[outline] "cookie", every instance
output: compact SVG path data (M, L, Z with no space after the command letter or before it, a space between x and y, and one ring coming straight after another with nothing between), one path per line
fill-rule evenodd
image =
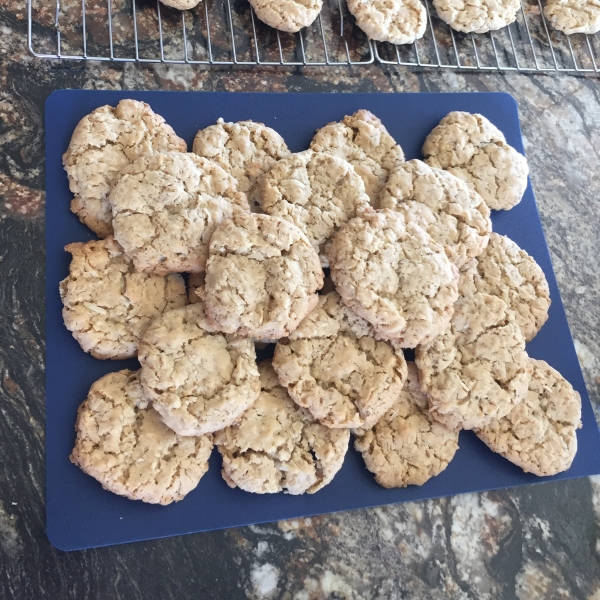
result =
M200 302L203 291L205 279L205 273L204 272L200 273L193 273L189 274L188 278L187 287L187 293L188 303L192 304Z
M375 426L359 433L354 442L355 449L362 453L367 469L374 474L377 483L386 488L405 487L409 485L421 485L444 470L453 458L458 448L459 430L448 429L438 422L429 414L427 398L422 392L419 385L417 370L413 362L409 362L407 378L403 388L393 404Z
M348 0L348 8L355 18L357 26L364 31L370 39L383 42L389 42L393 44L410 44L424 36L427 24L427 13L424 5L418 0Z
M448 172L430 167L420 160L411 160L403 164L393 171L380 194L380 206L401 212L408 221L416 223L428 232L434 241L443 247L449 259L459 268L471 258L479 255L487 246L492 229L489 209L479 194L473 190L464 182Z
M456 304L450 326L436 338L416 348L415 361L418 368L421 387L428 396L431 414L440 422L450 428L471 429L485 427L495 419L500 419L505 416L523 399L530 381L532 368L525 349L525 340L513 312L500 298L477 291L473 282L478 276L472 267L461 272L459 287L460 297Z
M151 324L141 342L139 353L139 360L142 366L141 381L145 395L161 415L165 423L180 435L200 435L216 431L231 424L242 413L254 403L260 390L260 385L254 346L251 340L236 338L215 332L206 318L202 302L165 313Z
M136 356L140 339L152 321L165 311L184 306L186 302L185 283L180 275L172 274L164 277L156 275L136 272L133 265L113 237L109 237L103 240L69 244L64 249L72 255L68 276L60 284L60 294L63 304L62 313L65 325L84 350L99 359L124 359Z
M323 0L250 0L250 4L254 10L257 17L266 24L281 31L292 33L298 32L303 28L312 24L320 14L323 4Z
M363 182L350 163L336 156L307 150L290 156L279 161L272 168L261 180L261 206L265 213L283 218L297 226L304 232L318 253L323 266L328 266L326 251L331 238L341 225L369 206L369 198L366 193Z
M163 423L159 415L148 403L143 395L139 380L139 372L124 370L104 376L93 384L86 399L79 408L75 428L77 435L70 461L100 482L104 488L114 493L135 500L164 505L180 500L196 487L208 468L208 462L213 446L212 436L188 437L177 435Z
M406 375L406 363L401 349L395 350L391 343L377 339L369 323L356 315L344 305L336 291L319 297L318 305L288 338L279 342L274 350L273 365L280 380L296 403L310 411L313 417L326 426L334 428L368 428L374 425L396 400L402 388Z
M454 304L458 297L458 270L447 257L443 249L419 226L406 221L403 215L389 209L362 214L343 225L333 239L329 252L330 274L344 302L358 315L369 321L380 337L395 340L402 348L412 348L433 338L446 328L452 315Z
M344 159L351 163L358 174L363 180L365 188L373 206L377 209L379 193L386 181L391 171L404 161L404 154L401 148L390 135L380 120L367 110L360 110L351 116L347 116L340 122L330 123L316 132L310 146L313 151L329 153Z
M473 0L467 3L462 0L433 0L433 4L440 19L448 24L454 30L466 33L484 33L500 29L515 21L517 13L521 6L520 0Z
M154 113L148 104L130 99L120 100L116 107L102 106L83 118L75 128L67 150L62 158L74 198L71 203L71 210L102 239L112 233L112 214L108 199L111 188L121 169L145 154L155 151L187 151L186 144L160 116Z
M171 152L146 155L123 169L110 194L109 198L112 208L115 237L139 271L160 274L171 272L200 272L204 270L208 252L208 244L215 227L238 212L248 212L249 208L245 194L238 191L236 181L215 163L191 153Z
M226 122L221 118L216 124L199 131L194 139L193 152L216 163L237 180L239 190L247 195L251 208L256 212L260 206L258 179L279 160L291 154L284 140L277 132L261 123L250 121L241 121L236 123Z
M315 421L308 411L296 405L281 386L271 365L266 361L259 365L261 384L261 392L256 402L231 426L217 433L215 437L215 442L223 460L222 476L230 487L238 487L246 491L260 494L284 492L295 495L306 493L315 493L329 483L342 466L349 442L349 430L331 429Z
M554 29L561 31L568 35L572 34L581 33L591 35L598 33L600 30L600 2L597 0L546 0L543 11L544 15Z
M324 277L316 251L299 228L285 220L278 217L249 213L236 215L216 229L210 243L210 256L207 263L204 296L207 314L218 329L226 333L263 340L275 340L288 335L317 304L317 290L322 286Z
M188 10L193 8L198 5L200 0L159 0L165 5L174 8L178 10Z
M509 414L502 418L493 421L484 428L475 431L478 437L492 449L527 472L540 476L550 476L569 469L577 451L577 442L576 429L581 428L581 399L579 394L558 372L543 361L530 359L533 368L533 372L528 390L522 402L513 408Z
M494 125L481 115L462 112L451 112L438 124L426 138L422 151L428 165L446 170L468 183L481 195L491 210L508 210L520 202L527 186L528 168L526 158L506 143L504 136Z
M473 280L479 291L499 297L514 311L516 323L520 326L526 341L532 340L547 320L549 308L551 303L548 283L543 271L533 258L507 237L492 232L489 244L474 264L479 276Z

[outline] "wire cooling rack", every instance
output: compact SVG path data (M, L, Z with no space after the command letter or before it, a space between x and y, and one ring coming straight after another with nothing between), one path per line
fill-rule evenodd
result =
M375 62L392 65L487 71L554 72L600 74L600 35L565 35L551 28L543 16L541 0L524 0L514 23L498 31L485 34L463 34L455 32L438 18L430 0L425 0L428 16L428 26L425 36L413 44L400 46L372 41L357 27L343 0L326 0L322 13L312 25L296 34L286 34L268 27L259 20L246 0L203 0L192 10L181 12L165 6L155 0L28 0L28 47L36 57L45 58L102 61L207 65L325 66L330 65L367 65Z

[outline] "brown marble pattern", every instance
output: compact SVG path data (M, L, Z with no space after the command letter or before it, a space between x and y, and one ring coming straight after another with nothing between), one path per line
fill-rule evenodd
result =
M51 548L44 531L44 100L58 88L356 92L429 91L509 91L519 102L531 176L563 298L594 407L600 417L600 267L597 247L600 236L600 89L598 78L421 72L395 68L211 69L182 66L55 62L36 60L27 53L24 5L21 0L5 0L0 9L0 307L0 474L0 598L182 599L382 600L489 599L600 600L600 477L365 510L67 554Z

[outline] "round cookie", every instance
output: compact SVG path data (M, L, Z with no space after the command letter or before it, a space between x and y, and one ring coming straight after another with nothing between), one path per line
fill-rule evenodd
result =
M330 239L341 225L369 206L369 198L366 193L363 182L350 163L336 156L307 150L303 152L294 154L277 162L261 181L261 207L269 215L281 217L297 226L303 231L318 253L323 266L328 266L326 252Z
M60 284L60 295L64 306L62 313L65 325L84 350L99 359L115 359L120 360L136 356L141 338L152 321L165 311L184 306L186 302L185 283L180 275L171 274L164 277L156 275L136 272L130 259L125 256L122 247L110 236L103 240L69 244L64 249L72 255L68 276Z
M165 5L174 8L178 10L188 10L193 8L199 4L200 0L160 0Z
M141 382L146 396L161 415L165 423L180 435L200 435L216 431L231 424L242 413L254 403L260 390L260 385L254 346L251 340L236 338L215 332L205 316L203 302L165 313L153 322L144 336L139 351L139 360L141 364Z
M207 314L219 330L231 334L263 340L275 340L288 335L317 304L317 290L322 286L324 277L317 254L307 238L298 227L278 217L249 213L236 215L216 229L210 243L210 256L207 263L204 296Z
M348 430L331 429L315 421L308 411L296 405L281 386L271 365L267 361L259 364L261 392L256 402L235 423L216 434L215 441L223 460L222 476L230 487L238 487L248 492L259 493L277 493L282 491L294 495L317 492L330 482L342 466L348 447L350 434Z
M416 348L415 361L418 368L421 386L429 399L430 412L438 421L450 428L474 429L484 427L494 420L506 415L524 398L531 375L532 368L525 349L525 340L513 312L500 298L477 291L473 282L478 276L472 267L461 272L459 287L460 297L456 304L450 326L440 335L431 341Z
M401 212L408 221L416 223L428 232L434 241L443 247L449 259L459 268L471 258L479 255L487 245L492 229L489 209L479 194L474 191L464 182L446 171L430 167L422 161L412 160L402 164L391 174L380 195L380 206Z
M432 167L444 169L468 183L480 194L491 210L508 210L520 202L527 186L528 167L526 158L506 143L504 136L491 122L481 115L464 112L451 112L437 125L427 137L421 151L426 158L425 162Z
M314 418L326 426L334 428L368 428L374 425L397 399L406 378L406 363L401 349L395 350L391 343L377 339L369 323L356 315L344 305L336 291L319 297L319 304L287 339L279 342L274 350L273 365L280 380L296 403L310 411Z
M281 31L292 33L297 32L313 23L320 13L323 5L323 0L249 0L251 5L254 10L257 17L266 24Z
M425 7L420 0L348 0L348 8L355 18L358 27L364 31L370 39L395 44L410 44L423 37L427 26L427 13Z
M600 2L597 0L546 0L543 11L544 15L554 29L561 31L568 35L579 33L594 35L600 31Z
M489 244L482 254L478 257L474 265L480 277L473 279L477 289L481 292L496 296L503 300L514 312L516 323L520 326L526 341L532 340L547 320L549 308L551 303L548 283L543 271L533 258L507 237L492 232Z
M389 173L404 161L404 154L401 148L390 135L380 120L367 110L359 110L353 115L344 117L343 121L330 123L317 131L309 148L316 152L323 152L335 155L348 161L354 168L365 184L365 189L374 207L378 207L379 192L387 180Z
M110 194L115 237L133 261L137 270L159 274L171 272L200 272L204 270L208 252L208 244L215 227L236 213L249 211L246 195L238 191L236 181L215 163L191 153L170 152L146 155L123 169Z
M433 338L446 328L452 315L454 304L458 297L458 270L447 257L443 249L419 226L406 221L403 215L388 208L358 216L342 226L334 238L329 251L330 274L344 302L357 314L370 322L379 337L395 340L402 348L412 348Z
M62 158L69 182L70 190L75 196L71 203L71 210L91 229L101 238L112 234L112 215L108 197L112 186L121 169L145 154L155 151L186 151L186 144L160 116L154 113L148 104L130 99L120 100L116 107L102 106L83 118L75 128L67 150Z
M104 376L93 384L86 399L79 408L75 427L77 434L75 445L70 456L71 462L99 481L105 489L128 498L155 504L167 505L183 498L196 487L208 468L208 462L213 446L212 436L184 437L176 434L163 423L159 415L144 398L139 380L139 372L123 370Z
M225 122L221 117L216 124L199 131L194 139L193 152L215 162L238 181L238 189L247 195L251 207L255 212L260 208L259 187L259 178L279 160L289 155L290 153L284 140L277 132L261 123L250 121L243 121L235 123Z
M493 421L484 428L475 431L478 437L492 449L527 472L540 476L550 476L569 469L577 451L577 442L576 429L581 428L581 399L579 393L555 370L543 361L530 359L533 368L533 372L528 390L522 402L513 408L507 416Z
M395 402L375 426L365 431L361 431L354 443L355 449L361 452L368 470L374 474L377 482L385 488L405 487L409 485L421 485L444 470L453 458L458 448L459 430L448 429L434 419L427 410L427 398L420 389L417 370L413 362L409 362L407 378L402 390Z
M473 0L469 2L462 0L433 0L433 4L440 19L448 24L454 30L466 33L484 33L500 29L515 21L517 13L521 6L520 0Z

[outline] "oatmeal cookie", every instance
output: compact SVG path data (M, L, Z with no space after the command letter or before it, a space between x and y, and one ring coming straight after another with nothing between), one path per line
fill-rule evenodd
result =
M326 426L334 428L368 428L374 425L396 400L402 388L406 375L406 363L401 349L395 350L391 343L376 339L375 333L369 323L356 315L344 305L336 291L319 297L319 304L287 339L279 342L274 350L273 365L280 380L296 403L310 411L314 418Z
M479 255L487 246L492 229L489 209L479 194L473 190L464 182L446 171L430 167L420 160L411 160L398 167L390 176L380 195L380 208L389 208L405 214L406 220L417 224L427 231L434 241L443 247L449 259L459 268L471 258Z
M260 385L254 346L251 340L231 337L215 332L205 316L203 302L165 313L153 322L142 339L139 352L139 360L142 366L141 381L145 395L161 415L165 423L180 435L200 435L216 431L231 424L242 413L254 403L260 390Z
M283 491L292 495L317 492L330 482L342 466L349 442L349 430L331 429L316 422L308 411L296 405L281 386L271 365L267 361L259 364L261 380L261 392L257 401L232 425L216 434L215 442L223 459L223 477L230 487L239 487L247 492L260 493L275 493Z
M186 302L185 284L181 276L174 274L163 276L136 272L130 259L125 256L122 247L110 236L103 240L69 244L64 249L72 255L68 278L60 282L60 294L64 306L62 313L65 325L84 350L99 359L124 359L136 356L140 339L152 321L165 311L184 306Z
M600 0L547 0L544 6L544 15L554 29L561 31L568 35L572 34L581 33L591 35L598 33L600 30Z
M355 18L358 27L364 31L370 39L395 44L410 44L424 36L427 24L427 13L425 7L420 0L347 0L348 8Z
M246 195L238 191L236 181L215 163L191 153L171 152L146 155L123 169L109 196L113 214L113 224L116 238L139 271L160 274L171 272L200 272L204 270L207 257L209 240L217 225L239 212L249 212Z
M395 340L401 347L412 348L433 338L446 328L452 315L454 304L458 297L458 270L447 257L443 249L419 226L406 221L403 215L388 208L375 212L365 213L342 226L334 238L329 251L330 272L337 289L345 303L360 316L369 321L379 336Z
M464 112L451 112L438 124L426 138L422 151L428 165L446 170L468 183L479 193L490 208L496 210L508 210L520 202L527 186L527 179L529 171L525 157L507 144L503 134L487 119L481 115Z
M330 123L317 131L311 143L310 147L313 151L329 153L344 159L352 164L359 176L363 179L366 191L373 206L377 209L379 193L386 181L391 171L404 161L404 154L401 148L390 135L380 120L367 110L359 110L353 115L344 117L343 121Z
M533 372L525 398L504 417L493 421L485 427L475 431L478 437L492 449L527 472L540 476L550 476L569 469L577 451L577 442L576 429L581 427L581 399L579 394L558 372L543 361L530 359L533 368Z
M163 423L158 413L150 406L143 395L139 380L139 372L124 370L106 375L93 384L86 399L79 408L75 427L77 434L75 445L70 456L70 461L100 482L105 489L128 498L155 504L167 505L183 498L196 487L208 468L208 462L213 446L212 435L196 437L184 437L176 434Z
M514 22L518 11L521 7L520 0L472 0L468 3L464 0L433 0L433 4L440 19L448 24L454 30L466 33L484 33L500 29Z
M297 32L313 23L320 13L323 5L323 0L249 0L251 5L254 10L257 17L266 24L281 31L292 33Z
M116 107L102 106L83 118L75 128L67 150L63 156L63 164L68 176L70 190L74 195L70 209L91 229L102 239L112 233L112 214L108 199L110 190L121 170L142 155L156 151L187 151L186 144L160 116L154 113L148 104L130 99L120 101Z
M210 256L207 264L204 296L207 314L222 332L263 340L275 340L288 335L317 304L317 290L322 286L324 277L316 251L299 228L285 220L278 217L250 213L240 214L225 222L216 229L210 243Z
M259 187L258 182L260 177L267 171L279 160L291 154L284 140L277 132L261 123L251 121L225 122L221 117L216 124L199 131L194 139L193 152L213 161L236 179L238 183L238 189L246 194L252 210L256 212L260 208Z
M340 226L369 206L369 198L366 193L363 182L350 163L336 156L307 150L303 152L294 154L277 162L273 167L261 180L261 207L269 215L281 217L299 227L303 231L318 253L323 266L328 266L326 251L332 237Z
M354 444L357 451L361 452L368 470L374 473L376 481L385 488L405 487L409 485L421 485L444 470L453 458L458 448L459 430L448 429L438 422L429 414L427 398L420 389L417 370L413 362L409 362L407 379L401 392L394 403L374 427L359 432Z

